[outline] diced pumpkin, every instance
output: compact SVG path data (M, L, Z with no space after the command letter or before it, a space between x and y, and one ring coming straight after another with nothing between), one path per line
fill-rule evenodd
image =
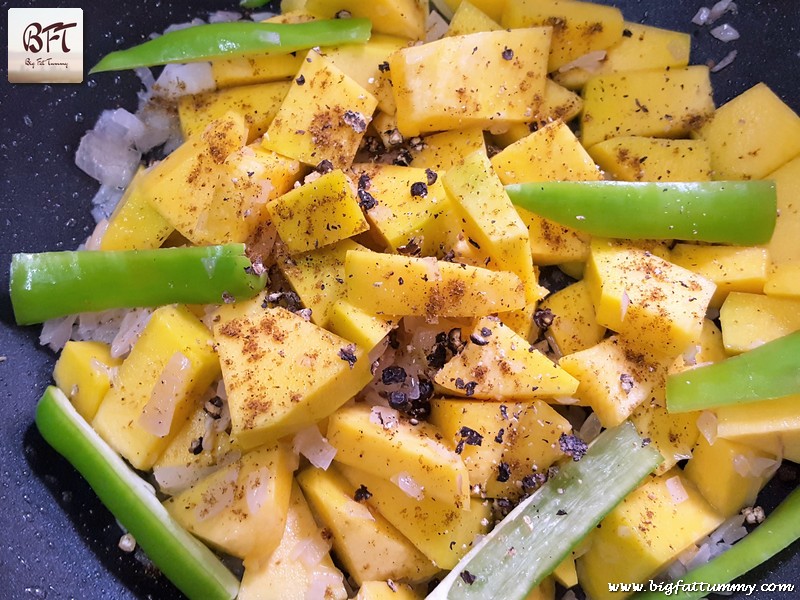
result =
M604 56L591 71L580 67L554 73L553 77L559 83L570 89L580 89L594 75L605 74L614 72L686 67L689 63L691 40L690 34L626 21L622 33L622 37L615 43L607 48Z
M183 306L169 305L156 310L118 371L117 382L104 397L92 422L92 426L105 441L137 469L149 470L166 446L187 420L196 400L220 374L220 367L210 333L200 321ZM154 411L166 426L167 433L163 436L157 435L140 423L145 411ZM187 362L185 368L174 368L176 355ZM165 387L156 393L165 400L163 404L157 401L155 389L160 385ZM165 381L165 370L170 365L169 379Z
M773 266L764 285L764 293L769 296L800 300L800 262L796 263L785 263Z
M762 247L710 246L691 244L676 244L671 251L671 262L690 270L708 279L717 286L709 306L719 307L730 292L762 293L770 264L768 250Z
M664 460L653 473L659 475L668 471L680 461L691 457L692 449L699 436L699 432L696 423L699 416L699 412L689 412L676 414L668 413L665 407L649 402L644 402L638 406L630 416L631 421L635 426L641 438L649 440L650 444L661 454Z
M408 315L440 317L476 316L517 309L525 305L524 287L520 279L511 272L497 271L427 258L420 258L365 251L349 251L346 256L345 268L349 302L371 314L394 316Z
M723 334L723 340L726 351L731 354L738 354L754 348L800 329L800 300L791 298L781 298L747 293L731 292L720 309L720 321Z
M94 417L101 402L111 386L112 373L122 362L122 358L112 357L110 345L97 341L79 341L69 340L65 345L55 365L53 375L56 384L70 400L77 411L87 422L91 422Z
M574 556L570 554L553 570L553 577L557 583L568 589L574 587L578 584L578 578L576 569Z
M508 0L472 0L472 4L496 22L499 22L506 4ZM443 0L445 5L447 5L452 11L456 11L462 4L466 3L466 0Z
M505 27L512 28L540 26L552 26L553 36L547 70L552 72L590 52L610 47L622 38L623 28L623 16L619 9L591 3L559 0L517 0L506 3L500 23Z
M709 145L714 179L758 179L777 169L800 153L800 117L787 105L764 83L759 83L722 106L715 111L712 118L697 131L697 135Z
M574 396L590 405L604 427L614 427L629 417L638 406L645 402L663 405L665 377L670 360L630 348L617 336L612 336L587 349L562 357L559 363L560 367L579 380L580 384Z
M427 14L427 5L416 0L307 0L305 4L305 10L324 18L335 18L339 11L346 10L352 17L370 19L373 24L373 31L380 33L416 40L424 39L425 35Z
M504 325L520 336L524 339L532 344L538 339L540 332L539 328L534 320L534 315L538 307L537 303L532 303L520 309L503 313L500 319Z
M465 35L485 31L495 31L501 29L500 25L474 4L466 0L464 0L459 3L457 8L450 21L446 36L454 36Z
M715 290L715 285L710 281L684 268L669 262L648 251L597 238L592 243L592 251L586 268L585 279L594 303L598 323L621 334L631 346L642 350L676 356L699 339L706 310Z
M630 494L605 517L591 535L591 547L577 562L579 581L586 593L596 600L623 598L627 594L609 590L608 582L644 582L653 577L682 552L720 525L723 519L706 501L689 480L676 468L660 476L651 478Z
M216 471L187 490L167 500L164 505L175 520L189 531L214 547L234 556L248 560L245 566L254 565L257 569L279 544L284 530L288 511L294 470L297 460L290 448L283 443L275 445L266 445L245 454L237 461Z
M214 323L214 337L220 357L232 421L232 437L245 448L272 441L308 426L328 416L365 386L371 379L370 366L364 350L282 308L262 308L263 295L250 300L221 306Z
M419 168L430 168L436 171L445 171L463 162L466 157L479 150L485 152L486 148L483 132L480 127L462 129L456 129L426 136L422 140L421 147L415 146L411 148L412 159L411 166Z
M700 364L720 362L728 357L723 344L723 339L721 331L714 322L706 318L703 322L703 326L700 337L696 346L697 351L692 358L690 351L678 357L670 367L670 374L682 371Z
M717 437L739 442L775 456L780 456L793 462L800 462L800 396L796 394L779 399L727 406L717 409Z
M140 168L128 186L108 220L108 225L100 242L100 250L138 250L159 248L173 230L172 226L150 203L141 191L141 182L144 177L145 170Z
M607 329L597 322L590 292L587 284L583 281L578 281L547 297L540 305L541 310L550 310L553 316L552 321L546 332L547 339L557 347L562 355L570 354L589 348L602 340Z
M510 31L503 30L452 37L398 51L389 59L399 130L404 136L411 137L421 133L475 126L490 128L494 125L528 121L534 114L544 92L546 73L547 50L550 39L550 28L529 28ZM501 93L501 89L514 89L515 94Z
M374 508L405 536L440 569L452 569L470 549L476 536L487 532L491 511L488 502L475 499L467 499L468 505L460 509L451 502L428 496L419 501L409 495L389 479L349 465L339 465L342 473L354 487L365 486L372 494L366 502Z
M422 596L416 593L412 587L407 584L393 581L365 581L359 588L358 592L355 596L356 600L421 600Z
M347 571L360 586L364 581L388 579L410 581L422 581L432 576L439 571L419 550L382 516L362 501L355 501L355 493L359 486L349 483L333 465L326 470L310 467L302 471L297 479L313 512L332 538L334 552Z
M227 112L232 111L242 114L249 131L248 143L264 134L276 114L290 87L290 83L282 81L255 85L235 87L230 89L183 96L178 101L178 112L184 139L200 133L212 122L224 116Z
M346 168L351 164L378 102L370 93L340 69L329 59L312 49L307 54L278 112L264 135L262 142L264 147L312 166L317 166L322 160L329 160L335 168Z
M330 313L329 329L334 333L368 351L371 358L373 350L380 352L382 347L381 343L394 327L393 321L389 319L371 315L354 306L343 298L335 304Z
M700 436L693 450L691 458L684 469L685 476L694 483L709 503L724 517L729 517L738 513L742 508L753 505L759 492L766 483L775 463L775 455L748 446L744 444L718 437L711 444L704 436Z
M550 265L585 261L589 254L591 237L587 234L562 225L517 206L517 211L528 229L533 262L537 265Z
M426 498L435 498L453 507L463 508L469 500L470 482L468 472L461 457L448 445L440 441L442 435L435 426L424 422L413 426L393 409L382 407L371 408L362 403L342 408L333 414L328 423L327 435L329 443L336 449L336 461L388 479L404 477L412 480L419 490L419 496Z
M291 190L267 204L266 208L282 240L291 254L304 252L333 244L367 230L369 226L361 209L350 179L343 171L336 169L298 187Z
M777 217L775 229L771 239L767 244L772 262L777 265L786 264L800 264L800 220L800 165L800 155L766 176L775 182L777 197Z
M444 186L461 214L466 235L493 259L489 266L501 270L510 271L518 275L525 285L526 302L533 303L545 295L546 291L538 285L538 272L533 266L527 228L516 211L485 153L478 151L466 158L464 163L447 171L443 178Z
M583 90L584 105L581 120L581 140L586 148L609 138L631 135L676 138L685 136L692 131L699 129L713 115L714 107L708 66L692 66L678 69L658 69L600 75L590 78Z
M506 399L529 400L545 397L569 396L578 389L578 381L539 351L531 347L529 342L511 330L495 317L485 317L477 321L464 348L445 365L434 377L436 384L452 395L483 399L502 400Z
M302 544L312 544L318 548L327 544L319 528L297 483L293 481L283 534L278 545L266 561L258 567L249 566L245 570L237 596L237 600L304 600L310 591L322 589L325 600L346 600L347 596L342 575L333 563L328 552L324 553L317 565L310 569L303 562L303 556L297 556L297 548ZM326 581L324 589L316 580Z
M608 139L589 148L588 152L601 169L618 180L629 181L670 181L679 182L706 181L710 179L711 173L710 153L707 144L701 140L678 140L631 136Z

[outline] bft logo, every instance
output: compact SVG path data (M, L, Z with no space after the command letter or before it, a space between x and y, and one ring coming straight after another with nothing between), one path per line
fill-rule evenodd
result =
M8 80L12 83L79 83L83 81L83 10L78 8L10 8L8 12Z

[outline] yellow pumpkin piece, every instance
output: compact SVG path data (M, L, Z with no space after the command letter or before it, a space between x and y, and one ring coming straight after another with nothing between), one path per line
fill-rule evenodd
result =
M267 559L280 542L288 514L293 472L298 459L287 445L281 443L276 445L266 445L245 454L237 461L216 471L182 493L165 501L164 506L180 525L215 548L237 557L247 559L247 565L257 566Z
M614 73L592 77L586 84L583 91L584 104L581 120L581 142L588 148L601 141L615 137L630 135L674 138L683 137L702 126L713 115L714 107L708 66L691 66L677 69L656 69L631 72Z
M373 23L373 32L368 42L361 44L348 44L322 49L322 53L336 66L360 85L371 94L378 97L377 91L380 84L381 67L388 59L392 53L407 46L410 42L407 38L384 34L375 32L375 27Z
M715 285L703 277L663 259L648 251L596 238L592 243L592 249L584 277L593 299L598 323L623 335L628 344L643 351L659 353L675 357L699 339L706 310L715 290Z
M724 517L734 516L744 507L754 505L758 493L767 482L776 464L775 455L750 447L744 444L718 437L711 444L705 437L700 436L693 450L691 458L684 469L685 476L692 481L710 504Z
M322 160L329 160L335 168L346 168L351 164L376 107L378 101L352 78L347 75L329 59L312 49L307 54L278 112L264 135L262 142L264 147L312 166L317 166Z
M538 307L538 303L531 303L520 309L503 313L500 318L504 325L520 336L524 339L532 344L538 339L540 333L540 329L534 321L534 315Z
M547 51L550 38L550 28L529 28L511 31L501 30L446 38L433 42L400 50L389 59L400 133L407 137L429 132L475 126L487 128L500 124L502 130L508 123L529 121L535 113L545 88ZM504 93L500 90L515 90L514 94Z
M707 502L688 479L676 468L660 476L651 478L630 494L605 517L591 535L591 545L588 551L577 560L579 581L586 593L596 600L607 600L623 598L630 594L609 590L609 582L642 583L653 577L682 552L720 525L723 519Z
M245 569L236 600L304 600L310 591L322 589L325 600L346 600L347 596L341 572L335 567L328 552L324 553L317 565L311 570L303 563L302 556L298 556L296 551L299 545L306 544L322 547L327 544L297 483L293 481L285 525L280 542L268 559L257 567L249 566ZM325 582L324 587L319 581Z
M349 251L346 256L345 267L348 299L352 304L373 315L447 317L477 316L517 309L525 306L524 286L518 276L510 272L497 271L434 259L385 254L367 251Z
M710 153L707 144L701 140L678 140L631 136L612 138L588 148L588 153L601 169L617 180L628 181L670 181L679 182L706 181L710 179L711 173Z
M287 192L269 203L266 207L282 241L291 254L309 251L333 244L367 230L369 226L361 209L350 179L343 171L336 169Z
M747 293L731 292L720 309L720 319L725 349L730 354L738 354L750 350L800 329L800 299L782 298Z
M356 600L422 600L423 597L415 592L412 587L407 584L393 581L364 581L360 587L355 597Z
M757 179L765 176L800 154L800 117L787 105L764 83L759 83L722 106L715 111L712 118L697 131L697 135L709 145L714 179Z
M717 421L717 438L732 440L760 450L774 456L780 456L792 462L800 462L800 407L800 395L796 394L777 399L727 406L716 409Z
M409 495L389 479L349 465L339 465L340 470L354 487L365 486L371 494L367 502L406 537L440 569L452 569L470 549L476 535L487 533L491 510L488 502L468 497L466 507L458 508L451 502L428 496L419 501ZM383 475L392 476L385 469Z
M800 262L796 263L786 263L773 266L764 285L764 293L769 296L773 297L790 298L796 300L800 300Z
M571 552L554 570L553 575L554 580L562 586L568 589L574 587L578 584L578 578L575 563L575 558Z
M145 170L141 167L132 179L108 220L108 225L100 243L100 250L141 250L159 248L173 230L172 226L150 203L140 190L141 182L144 177Z
M575 396L592 407L604 428L611 428L621 423L631 415L638 406L645 402L663 405L667 369L671 360L633 349L617 336L612 336L589 348L563 357L559 361L560 367L579 380L580 384Z
M117 382L104 397L92 421L92 426L105 441L137 469L149 470L162 452L186 421L197 399L219 375L220 367L210 333L200 321L183 306L169 305L154 311L147 325L118 370ZM160 427L142 425L142 418Z
M575 262L583 263L589 255L591 237L587 234L562 225L517 206L517 211L528 229L533 263L537 265L550 265Z
M525 596L525 600L554 600L555 596L555 582L553 577L546 577Z
M621 39L623 31L623 17L619 9L586 2L555 0L515 0L507 2L500 23L507 28L513 28L540 26L549 26L553 28L553 36L547 68L548 72L552 72L590 52L606 49Z
M435 498L453 507L464 507L469 500L470 484L468 472L461 457L448 445L441 441L441 433L434 425L422 422L413 426L395 410L387 407L370 407L363 404L356 404L339 409L329 419L327 433L329 443L337 450L335 458L339 463L356 467L380 477L406 479L416 491L416 499Z
M334 465L325 470L313 467L306 468L298 475L297 479L311 508L332 539L334 553L358 585L366 581L386 579L410 581L422 581L432 576L439 571L419 550L382 516L364 502L354 500L359 485L353 485L344 478Z
M653 472L657 475L664 473L681 461L691 457L693 447L699 436L699 431L696 423L699 416L699 412L689 412L677 414L668 413L665 407L646 402L638 406L631 415L630 420L635 426L641 438L649 440L650 444L661 454L664 460Z
M587 284L583 281L578 281L547 297L541 304L540 309L551 311L552 321L546 332L547 341L556 346L562 355L570 354L589 348L602 340L607 329L597 322L590 292Z
M110 345L96 341L79 341L69 340L65 345L55 365L53 375L56 384L69 399L79 414L88 422L92 421L101 402L111 386L112 373L122 362L122 358L112 357Z
M446 36L452 36L465 35L485 31L494 31L502 29L500 25L474 4L466 0L464 0L459 3L457 8L450 21Z
M341 299L333 307L330 313L330 319L328 327L330 331L366 350L370 353L372 359L373 351L380 352L385 348L381 344L394 327L393 321L386 318L371 315L354 306L345 299Z
M235 87L230 89L183 96L178 101L178 112L182 131L185 139L202 132L210 123L224 116L227 112L232 111L242 114L249 131L248 142L252 141L263 134L276 114L290 87L290 83L282 81L255 85Z
M416 40L421 40L425 37L427 14L427 5L415 0L307 0L304 9L323 18L334 19L340 11L345 10L354 18L365 18L372 21L374 32Z
M477 321L464 348L445 365L434 377L436 384L452 395L481 399L502 400L506 399L529 400L545 397L569 396L578 389L578 381L539 351L532 348L529 342L504 325L496 317L485 317Z
M473 4L475 8L479 9L493 20L499 22L508 0L472 0L471 4ZM466 0L443 0L445 5L450 8L451 11L457 11L460 6L466 3Z
M671 366L669 370L670 374L680 372L684 370L692 368L696 365L719 362L729 357L723 345L723 339L721 331L714 322L706 318L703 322L703 326L700 337L696 346L696 352L692 358L690 351L683 355L679 356Z
M777 196L777 217L775 229L771 239L767 245L772 262L776 265L788 264L800 264L800 220L800 164L800 155L769 174L766 178L775 181Z
M689 34L626 21L622 33L622 37L615 43L607 48L604 56L591 71L578 67L554 73L553 77L560 84L570 89L580 89L592 76L614 72L686 67L689 63L691 38Z
M709 306L719 307L730 292L735 291L739 292L762 293L770 264L768 251L761 247L705 246L693 244L677 244L671 251L671 262L688 269L710 280L717 286Z
M245 448L250 448L296 432L328 416L358 392L371 380L370 367L365 351L345 340L282 308L262 308L265 296L261 295L251 300L221 306L214 324L214 337L222 368L231 416L233 439Z
M483 132L479 126L475 128L457 129L426 136L422 140L421 147L412 147L411 152L413 159L410 166L418 168L430 168L436 171L445 171L462 163L466 157L477 151L485 152L486 148Z

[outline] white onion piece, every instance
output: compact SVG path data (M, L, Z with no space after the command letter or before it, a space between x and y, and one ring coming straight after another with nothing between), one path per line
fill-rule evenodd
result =
M337 450L321 434L317 426L312 425L296 433L293 440L293 447L295 452L298 452L307 458L315 467L327 470L336 454Z
M92 206L91 213L96 223L109 218L122 197L124 193L124 189L115 186L101 185L97 192L91 200ZM99 249L99 242L97 248L86 248L89 249Z
M734 41L740 38L739 32L732 26L726 23L714 28L710 30L710 34L715 38L723 42L727 42Z
M595 439L600 433L602 428L600 420L596 414L593 411L585 420L579 431L579 437L583 440L588 443Z
M410 474L406 472L401 472L394 475L389 480L396 485L407 495L419 501L424 498L424 488L414 480Z
M111 356L117 358L121 357L129 353L134 344L142 334L152 315L152 309L146 308L139 308L127 312L123 318L118 331L111 343Z
M568 63L559 67L558 72L562 73L571 70L580 68L585 70L590 73L595 73L599 70L606 58L607 54L605 50L596 50L583 55Z
M383 406L373 406L370 415L370 423L377 424L388 430L397 428L399 421L399 413L397 410Z
M622 294L621 303L621 321L624 321L630 304L630 299L627 293L627 290L624 289Z
M250 19L255 22L259 22L264 21L275 16L275 13L268 11L264 11L260 12L255 12L250 14Z
M688 495L681 481L679 476L675 476L666 480L665 484L672 499L676 504L682 503L688 499Z
M717 437L717 418L714 412L708 411L703 411L698 418L696 423L699 431L707 441L709 445L713 445Z
M305 600L322 600L328 598L337 596L334 592L337 588L343 588L343 577L340 571L322 566L317 566L309 575L309 583L304 596Z
M738 50L732 50L720 61L712 67L711 67L710 71L715 73L723 69L733 63L735 59L738 54Z
M208 21L210 23L218 23L231 22L238 21L242 19L241 13L234 11L228 11L220 10L213 13L209 14Z
M425 41L426 43L438 40L443 38L447 32L449 26L447 21L436 11L430 11L427 19Z
M321 535L314 535L295 544L290 554L291 560L299 560L307 569L313 569L318 566L324 557L329 551L331 545L324 541Z
M707 24L712 24L727 13L731 12L735 14L738 10L737 5L731 0L720 0L713 5L709 12Z
M163 32L164 34L185 29L196 26L205 24L205 21L199 18L195 18L191 20L193 21L172 24L166 28ZM150 37L159 37L158 35L154 35Z
M692 19L691 22L696 25L701 26L705 25L709 22L710 10L708 7L701 7Z
M212 74L210 62L196 62L184 64L169 64L165 66L161 74L156 81L153 90L154 95L169 99L176 99L182 96L215 90L216 85Z
M257 470L249 473L247 478L245 490L245 496L249 514L253 516L257 515L268 499L272 478L269 470L265 467L262 467Z
M715 545L706 543L707 544L702 544L689 561L685 563L686 571L691 570L708 562L712 556L712 549Z
M194 464L154 467L153 474L161 492L170 495L176 495L191 487L201 480L223 467L233 463L240 458L241 453L237 451L229 453L215 465L199 466Z
M754 477L760 477L771 478L774 473L780 466L780 461L763 457L753 457L750 461L751 472Z
M237 482L240 470L240 466L237 464L226 469L219 478L208 488L207 493L203 494L201 498L201 502L195 507L195 511L198 521L203 521L213 518L227 508L233 501L236 495L237 489Z
M78 315L70 315L65 317L47 320L43 324L39 340L40 345L47 345L54 351L58 352L63 348L72 335L72 329Z
M739 539L739 529L743 527L745 519L744 515L737 513L727 519L716 529L708 535L708 542L712 544L716 544L720 542L729 543L733 543Z
M150 433L158 437L164 437L170 432L177 401L185 388L189 375L190 361L182 352L176 352L169 359L153 389L149 401L145 404L138 422L140 426Z

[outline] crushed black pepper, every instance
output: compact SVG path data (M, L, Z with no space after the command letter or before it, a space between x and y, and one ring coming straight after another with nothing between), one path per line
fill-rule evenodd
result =
M428 185L432 185L435 184L438 178L438 174L430 168L426 168L425 171Z
M347 110L342 117L343 122L352 128L357 133L365 133L367 126L367 122L363 114L351 110Z
M315 172L316 171L321 174L325 174L331 172L333 169L333 165L331 161L327 159L323 159L315 168Z
M351 344L339 350L339 357L348 363L351 370L357 361L357 358L355 354L355 346Z
M500 428L494 439L495 442L499 444L503 442L503 438L505 433L505 429L504 428Z
M191 441L189 448L189 452L194 455L198 455L202 453L203 449L203 437L201 436Z
M468 585L472 585L476 580L476 576L472 574L468 571L465 570L461 571L460 576L464 582L468 584Z
M447 334L448 344L448 348L454 355L460 353L467 343L463 341L461 336L462 332L461 328L456 327L451 329Z
M377 202L373 196L368 192L365 189L359 188L357 192L360 207L364 210L368 211L376 206Z
M305 84L305 78L301 73L295 80L297 84L301 86Z
M422 182L413 182L410 188L410 192L412 196L417 197L426 197L428 193L427 183Z
M577 461L581 460L588 450L588 444L576 436L562 433L559 438L559 447L565 455L572 457L573 461Z
M620 384L623 391L627 394L631 392L634 386L634 380L632 376L626 373L620 374Z
M496 478L497 482L507 482L510 478L511 474L511 470L509 465L504 462L500 462L498 466L498 474Z
M354 497L355 502L363 502L369 499L373 495L363 483L359 488L355 490Z
M387 72L390 70L390 66L387 60L378 65L378 68L380 72Z
M406 393L402 391L396 390L389 392L388 397L387 397L390 407L397 410L403 410L407 406L408 402L408 397Z
M384 385L399 384L403 384L406 380L407 374L404 368L398 365L391 365L382 370L381 380Z
M477 382L475 381L469 381L464 387L465 395L466 397L470 397L474 395L475 390L477 386Z
M533 318L535 325L541 329L545 329L551 326L556 316L548 307L544 309L536 309L534 312Z
M503 48L502 57L505 60L512 60L514 56L514 54L513 50L507 47Z

